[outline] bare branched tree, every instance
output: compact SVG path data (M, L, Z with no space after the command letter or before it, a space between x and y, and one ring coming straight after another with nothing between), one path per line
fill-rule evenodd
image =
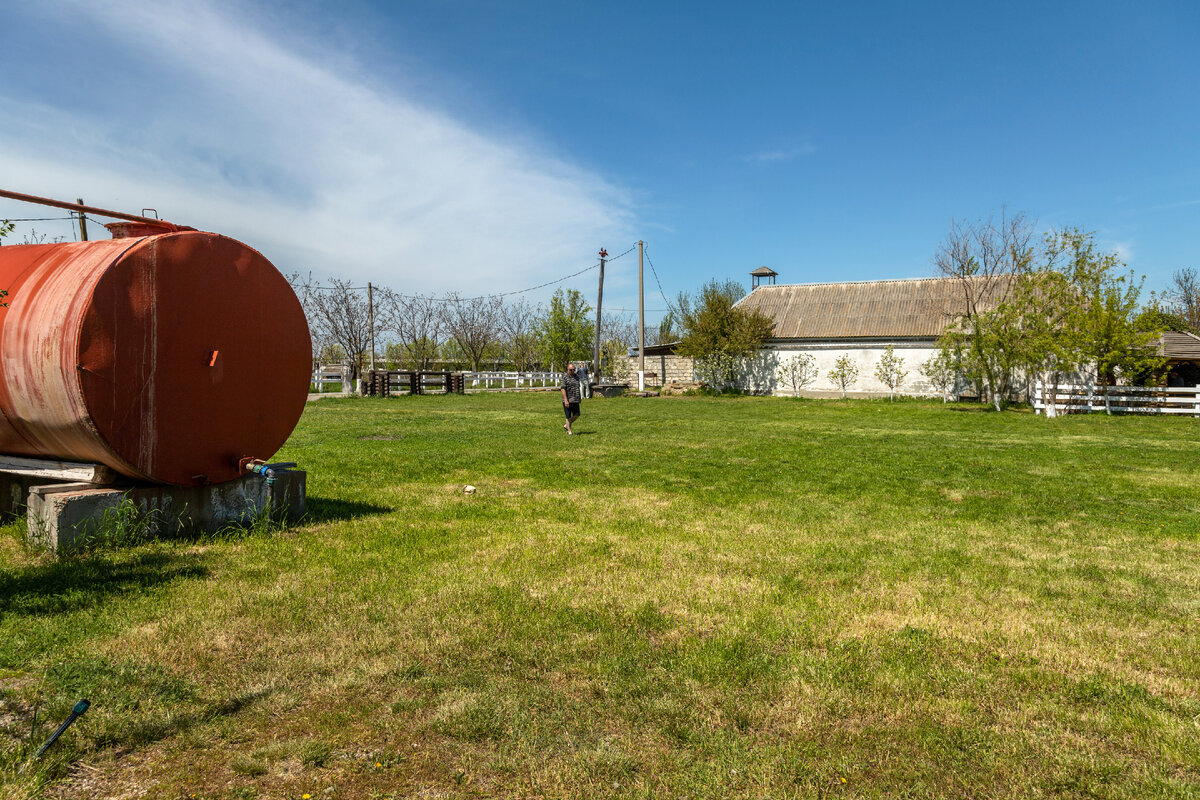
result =
M991 219L971 223L953 222L947 237L936 252L933 261L939 275L955 280L962 300L961 305L951 310L951 327L964 354L964 361L998 406L1002 398L1006 397L1019 356L1005 345L1017 339L988 328L998 320L989 317L988 312L1007 301L1016 284L1016 279L1030 271L1035 255L1033 223L1022 214L1011 216L1003 213L998 223Z
M462 298L456 293L448 296L444 308L446 328L470 363L473 371L478 371L480 363L489 349L499 339L502 302L499 297L474 298Z
M309 294L311 299L312 317L332 342L340 346L347 355L353 379L359 377L364 364L366 354L371 342L372 334L366 291L352 287L350 281L341 279L330 279L327 286L313 285Z
M634 315L626 313L603 313L601 321L601 343L612 342L618 342L626 349L636 346L638 341L637 332L637 321ZM651 341L648 337L647 341Z
M288 281L300 302L308 324L312 343L312 359L315 367L320 363L321 353L334 344L327 331L321 324L313 305L313 297L314 293L311 273L306 276L296 272L286 276Z
M1174 273L1166 294L1171 306L1169 310L1183 317L1187 324L1194 329L1200 329L1200 276L1195 268L1185 268Z
M421 295L407 297L384 289L381 298L381 326L387 331L396 335L406 366L417 371L428 371L438 356L445 335L446 325L441 301Z
M517 371L531 371L541 364L541 345L539 333L544 312L541 308L532 306L526 300L522 299L501 306L499 318L500 331L508 358Z

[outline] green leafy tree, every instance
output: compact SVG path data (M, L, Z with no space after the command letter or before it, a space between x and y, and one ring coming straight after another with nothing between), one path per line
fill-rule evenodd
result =
M779 364L776 375L781 384L792 387L793 396L799 396L799 392L815 381L818 374L815 358L811 354L801 353L792 356Z
M1064 361L1083 371L1091 371L1095 382L1106 386L1160 369L1165 362L1157 353L1158 332L1139 330L1136 323L1142 282L1131 273L1121 273L1124 265L1115 253L1101 251L1095 244L1092 234L1076 229L1065 229L1047 235L1047 273L1063 286L1061 303L1064 309L1058 340L1052 347L1055 354L1065 354ZM1105 391L1106 412L1111 414L1110 393Z
M719 392L733 384L737 366L737 360L728 353L719 351L694 358L694 371L698 378L712 390Z
M1146 332L1160 333L1168 331L1198 334L1197 330L1181 315L1162 306L1156 302L1152 302L1135 317L1134 324L1138 330Z
M961 370L961 366L954 352L940 348L935 351L933 355L919 366L919 372L928 379L930 383L942 395L944 403L948 402L950 392L956 384Z
M1075 228L1053 231L1045 237L1042 261L1015 280L1010 296L993 312L1012 321L1012 336L1009 345L1024 372L1042 384L1047 417L1057 416L1054 401L1060 379L1069 374L1091 375L1090 385L1113 385L1119 380L1137 379L1162 368L1164 361L1157 354L1158 331L1138 322L1141 282L1122 272L1124 265L1115 254L1098 249L1091 234ZM1105 391L1106 407L1110 414L1109 393Z
M895 391L909 372L902 370L904 359L896 356L893 345L889 344L877 363L874 376L890 389L890 401L894 401Z
M335 344L327 344L321 350L319 354L319 361L323 364L341 364L347 361L346 351L342 346Z
M859 373L858 368L848 354L844 354L835 361L834 368L828 372L828 376L832 382L840 388L842 399L845 399L847 389L856 383Z
M702 288L697 302L693 305L684 295L680 297L677 309L684 334L677 349L678 353L698 360L705 359L714 367L724 368L727 372L722 376L714 375L710 386L738 385L738 360L754 355L771 333L774 322L760 312L747 312L734 306L744 295L744 289L734 281L721 282L712 280Z
M542 357L553 370L565 369L567 362L589 359L594 333L593 325L588 318L590 308L578 290L557 290L551 300L549 308L541 323L540 336L542 347Z

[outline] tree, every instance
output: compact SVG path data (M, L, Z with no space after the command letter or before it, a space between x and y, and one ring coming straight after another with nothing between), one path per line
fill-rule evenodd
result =
M1052 267L1057 259L1065 260L1063 268L1078 299L1068 324L1077 343L1080 366L1092 368L1095 380L1106 386L1115 385L1119 379L1160 369L1166 361L1157 354L1158 332L1139 331L1135 324L1142 281L1136 280L1133 273L1117 274L1124 265L1116 254L1101 252L1096 247L1091 234L1073 228L1050 235L1048 239ZM1110 392L1105 391L1106 412L1111 414Z
M895 390L902 382L908 371L902 369L904 359L896 356L893 345L889 344L877 363L874 376L890 389L890 401L894 402Z
M939 347L933 355L919 366L919 370L942 395L944 403L948 402L950 390L956 385L960 369L958 362L953 352Z
M835 367L827 373L831 381L841 389L842 398L845 399L847 389L857 381L859 371L857 366L851 359L848 354L844 354L835 361Z
M598 366L619 382L623 382L630 371L626 353L638 344L636 318L629 314L613 313L604 313L601 322L601 364Z
M714 391L721 391L733 382L732 376L736 373L737 361L733 356L726 352L719 351L694 358L694 371L701 381Z
M1158 331L1141 330L1137 324L1141 281L1120 272L1124 265L1116 254L1099 251L1091 234L1074 227L1050 232L1044 239L1044 261L1022 275L1015 284L1011 297L995 312L1016 320L1012 347L1022 367L1045 387L1047 417L1057 416L1054 401L1060 376L1070 373L1090 373L1092 384L1113 385L1119 380L1159 370L1164 362L1156 353ZM1106 409L1111 413L1109 393L1105 391Z
M381 326L396 335L399 352L389 350L389 354L395 352L404 366L417 371L428 371L437 357L445 334L446 322L441 300L421 295L405 296L385 289L380 292Z
M1141 331L1159 333L1168 331L1198 334L1197 330L1191 326L1183 316L1176 312L1162 306L1156 302L1152 303L1137 314L1134 320L1135 327Z
M793 390L793 396L799 396L799 392L815 381L818 374L815 358L811 354L799 353L780 363L777 369L777 378L781 384L791 386Z
M933 262L938 273L956 282L962 302L943 335L940 347L960 354L964 370L991 398L997 410L1008 393L1011 380L1020 359L1015 349L1015 321L1011 315L996 310L1009 298L1015 277L1029 272L1035 253L1032 223L1022 214L1009 217L1003 213L998 224L991 219L971 223L953 222L949 233L935 254Z
M22 244L29 245L40 245L48 242L54 244L61 243L64 241L64 237L60 235L56 236L51 239L49 234L39 234L35 229L31 228L29 232L23 235L22 240Z
M481 361L500 336L500 319L501 299L497 297L462 298L456 293L449 295L443 308L445 326L465 360L470 364L472 371L479 371Z
M370 317L366 292L352 286L350 281L341 279L330 279L327 286L315 285L306 290L306 298L311 310L310 329L315 326L320 332L322 347L332 344L339 345L345 353L351 370L351 378L356 380L360 376L368 349L374 333L378 333L378 327ZM314 347L319 338L314 336Z
M660 321L654 336L654 344L659 345L668 344L678 341L681 336L674 311L669 309Z
M540 334L544 359L548 362L552 370L563 369L568 362L587 360L592 349L593 327L588 318L590 309L579 290L569 289L556 291L551 300L548 312L543 319Z
M309 329L312 346L312 358L314 369L322 362L320 356L323 349L333 343L321 325L316 313L313 302L314 289L310 273L306 278L297 272L288 275L287 279L298 299L304 312Z
M1174 273L1166 295L1172 305L1168 310L1182 317L1186 321L1192 332L1200 331L1200 276L1194 268L1185 268Z
M517 371L532 371L541 363L541 343L539 333L543 313L540 307L534 307L522 299L512 303L502 305L500 315L500 325L503 343L509 361Z
M721 385L737 384L737 368L739 360L750 356L759 350L772 331L773 320L759 312L747 312L734 306L744 294L744 289L734 281L719 282L713 279L701 289L698 302L693 306L689 299L681 295L677 306L684 334L677 349L678 353L698 360L705 359L713 366L724 365L729 371L715 382ZM720 353L729 358L714 358Z

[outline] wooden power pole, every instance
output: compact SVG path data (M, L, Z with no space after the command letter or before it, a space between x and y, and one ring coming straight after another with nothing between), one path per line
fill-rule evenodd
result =
M368 305L369 327L370 345L371 351L370 368L373 372L376 368L375 355L375 331L373 301L373 287L371 282L368 282L367 291L368 289Z
M78 211L78 218L81 241L88 241L88 238L86 224L86 218L83 211ZM83 203L82 198L78 198L76 203L82 207Z
M639 391L645 391L645 362L644 353L645 345L644 298L643 259L644 241L638 240L639 258L639 328L638 332L639 350L639 366L638 371Z
M601 371L601 313L604 275L607 253L603 247L599 250L600 261L596 313L595 336L593 358L593 367L598 381L600 379Z

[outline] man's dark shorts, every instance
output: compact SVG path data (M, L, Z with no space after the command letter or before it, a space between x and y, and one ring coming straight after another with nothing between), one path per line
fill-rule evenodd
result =
M564 404L564 413L567 418L580 416L580 402L572 402L574 403Z

